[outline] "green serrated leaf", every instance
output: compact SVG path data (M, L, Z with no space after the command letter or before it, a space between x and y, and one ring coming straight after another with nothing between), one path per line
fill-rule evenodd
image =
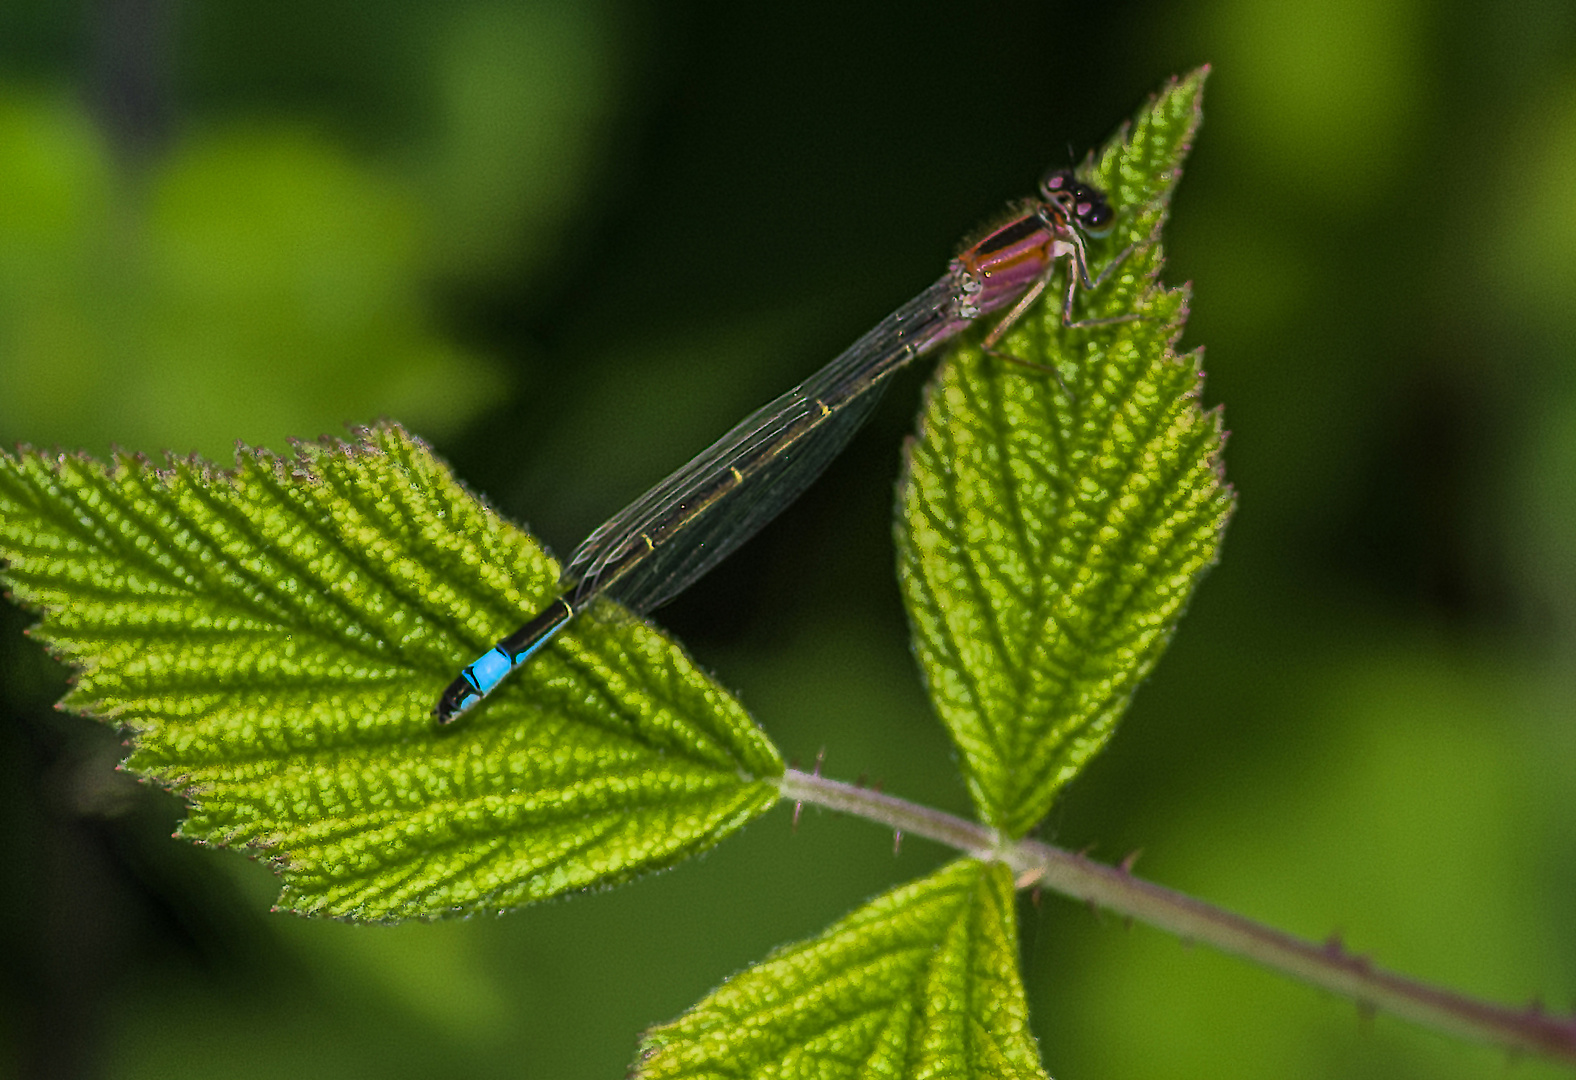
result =
M1013 836L1023 835L1045 815L1059 789L1103 746L1136 688L1158 659L1202 571L1212 564L1233 502L1218 460L1223 437L1218 413L1198 408L1201 377L1198 353L1177 357L1172 349L1186 314L1186 293L1155 283L1162 262L1159 229L1197 123L1203 71L1171 85L1141 113L1128 136L1109 145L1088 174L1109 191L1120 216L1114 235L1090 250L1097 270L1128 245L1137 245L1100 288L1079 290L1075 318L1083 321L1140 313L1141 320L1096 327L1062 327L1060 304L1046 303L1004 340L1002 351L1029 363L1057 369L1071 396L1050 376L967 347L958 351L933 380L901 490L898 564L916 647L936 708L961 752L967 782L981 819Z
M306 912L379 920L501 909L667 866L712 844L773 804L782 764L774 748L739 706L659 633L610 604L597 606L455 729L438 731L428 713L455 672L553 594L558 568L532 540L466 492L422 443L390 424L362 432L355 443L303 445L292 460L244 450L233 473L186 459L161 472L141 458L119 456L110 467L80 455L0 454L0 578L16 599L45 613L35 634L78 671L67 707L124 725L134 736L129 768L186 796L193 806L181 832L194 840L260 849L285 878L280 904Z
M762 963L735 976L683 1016L648 1033L634 1075L642 1080L736 1080L741 1077L815 1077L819 1080L913 1080L943 1076L960 1080L1045 1077L1028 1024L1025 997L1017 972L1018 952L1012 876L1004 865L964 859L871 901L812 940L779 950Z

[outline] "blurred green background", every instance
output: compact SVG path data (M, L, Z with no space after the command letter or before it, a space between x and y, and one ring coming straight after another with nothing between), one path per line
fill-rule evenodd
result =
M1169 75L1211 61L1204 131L1176 200L1168 277L1196 288L1186 345L1208 344L1206 403L1226 405L1229 475L1242 497L1223 557L1113 745L1067 793L1045 835L1112 860L1141 847L1141 874L1315 939L1334 934L1380 963L1500 1001L1576 1004L1576 166L1576 8L1563 0L1344 0L856 5L825 2L219 2L10 0L0 8L0 442L229 458L236 440L273 447L391 415L431 440L469 483L564 554L604 517L935 278L958 241L1056 165L1096 145ZM795 833L782 809L699 861L625 888L487 920L385 929L268 914L274 883L264 866L169 840L180 807L112 769L123 751L113 731L50 710L65 677L22 633L28 617L0 607L0 1075L27 1077L620 1077L644 1025L676 1015L728 973L947 857L939 848L810 812ZM918 687L891 567L892 486L926 372L909 372L822 483L756 541L659 615L745 702L791 757L946 808L967 809L947 745ZM1049 896L1022 906L1026 979L1047 1066L1061 1079L1499 1077L1506 1057L1426 1032ZM1518 1078L1567 1075L1523 1061Z

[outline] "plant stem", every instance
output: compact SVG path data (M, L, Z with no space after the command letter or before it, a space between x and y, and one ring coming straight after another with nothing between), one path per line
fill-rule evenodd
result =
M1356 1001L1363 1009L1382 1011L1461 1038L1576 1064L1576 1019L1547 1016L1536 1006L1517 1010L1483 1002L1373 967L1366 958L1348 953L1337 940L1317 945L1134 876L1124 868L1109 866L1055 846L1031 840L1012 841L979 824L868 789L789 769L779 782L783 798L862 816L905 833L927 837L981 858L1002 860L1015 870L1020 887L1034 884L1175 934L1186 941L1204 943Z

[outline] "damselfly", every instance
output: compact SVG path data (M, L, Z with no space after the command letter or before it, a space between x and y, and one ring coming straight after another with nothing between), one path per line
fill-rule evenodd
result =
M942 278L889 316L805 382L752 413L719 440L592 533L571 556L561 575L561 596L462 671L441 696L433 712L440 724L451 721L473 706L545 644L596 597L605 595L642 614L659 606L694 582L793 502L844 447L875 405L889 376L914 359L964 331L983 315L1011 306L982 341L989 353L1046 290L1059 263L1069 263L1061 317L1065 327L1124 321L1134 316L1076 322L1072 318L1075 289L1096 289L1132 249L1125 249L1096 277L1091 277L1083 238L1106 235L1115 217L1103 193L1065 169L1046 175L1037 198L1025 202L1017 215L954 258Z

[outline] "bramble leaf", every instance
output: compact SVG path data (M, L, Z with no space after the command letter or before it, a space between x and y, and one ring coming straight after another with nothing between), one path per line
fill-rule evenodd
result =
M1108 192L1119 217L1113 235L1089 246L1096 272L1134 245L1098 288L1077 290L1075 321L1142 316L1102 326L1061 326L1061 304L1050 299L1006 337L999 351L1059 374L1065 389L1048 373L967 347L957 351L935 376L902 488L898 564L916 647L932 698L958 748L975 806L985 822L1020 837L1044 816L1060 788L1104 745L1137 686L1155 664L1202 572L1213 563L1234 496L1220 474L1220 414L1199 409L1200 356L1172 352L1186 314L1185 290L1161 288L1159 229L1197 123L1203 70L1170 85L1141 112L1130 133L1113 141L1086 175Z
M533 541L464 490L422 442L388 424L361 433L355 442L302 445L292 459L243 450L232 473L189 459L159 471L142 458L119 456L110 467L81 455L0 454L0 579L18 601L44 613L35 633L78 673L64 706L125 726L135 748L127 767L184 795L192 804L181 833L197 841L253 848L273 860L285 880L280 905L312 913L381 920L501 909L665 867L719 840L774 803L781 759L744 711L659 633L610 604L597 606L453 730L438 730L428 713L453 673L554 594L558 568Z
M1012 876L1005 865L965 859L874 899L810 941L787 947L730 980L683 1016L648 1033L633 1075L641 1080L728 1080L748 1076L816 1077L822 1080L912 1080L943 1076L960 1080L1043 1080L1020 979Z

